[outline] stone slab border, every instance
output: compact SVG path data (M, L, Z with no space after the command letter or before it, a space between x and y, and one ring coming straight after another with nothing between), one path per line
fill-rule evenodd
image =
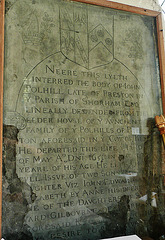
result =
M162 17L162 13L158 11L155 11L143 8L136 7L115 2L104 0L71 0L77 2L78 2L95 5L111 8L113 9L125 11L138 14L149 16L155 18L157 29L157 39L159 58L160 77L161 81L162 100L163 112L164 116L165 114L165 53L164 49L163 30ZM0 227L1 225L2 219L1 215L2 215L2 165L2 147L3 135L2 137L3 131L3 80L4 58L4 32L5 10L5 0L0 0ZM163 152L162 173L165 175L165 150L163 150ZM0 240L1 238L1 227L0 229ZM165 182L165 177L164 178L164 184Z

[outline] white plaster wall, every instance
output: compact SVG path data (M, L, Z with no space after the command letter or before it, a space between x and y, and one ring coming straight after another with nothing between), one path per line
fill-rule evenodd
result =
M158 5L158 0L111 0L111 1L120 3L127 4L133 6L140 7L152 10L160 11L160 8L161 10L159 3Z

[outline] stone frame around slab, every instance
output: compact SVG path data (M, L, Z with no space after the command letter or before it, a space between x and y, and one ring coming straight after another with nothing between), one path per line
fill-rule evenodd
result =
M165 116L165 57L164 48L163 33L162 16L161 12L154 11L146 9L131 6L118 3L104 0L74 0L72 1L95 5L102 6L109 8L111 8L138 14L150 16L156 19L157 27L157 37L159 57L160 76L161 80L162 102L163 109L163 113ZM2 143L3 137L2 139L3 127L3 79L4 57L4 31L5 9L5 0L1 0L0 3L0 196L1 194L0 201L0 224L1 226L2 204L2 151ZM165 153L163 149L163 157L164 161L162 163L162 172L165 176ZM1 227L0 229L0 239L1 237Z

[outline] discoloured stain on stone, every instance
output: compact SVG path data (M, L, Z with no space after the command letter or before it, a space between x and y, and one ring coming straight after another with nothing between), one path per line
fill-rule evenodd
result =
M6 239L62 240L93 240L118 236L136 234L141 237L148 236L159 239L163 232L163 213L164 207L161 180L162 176L160 142L153 120L154 116L161 112L160 98L159 68L155 61L158 55L155 41L154 20L149 17L98 6L88 5L76 2L53 0L8 0L6 8L6 37L4 96L4 124L3 185L3 232ZM159 224L161 229L156 230Z
M137 227L137 233L139 236L143 236L147 235L153 239L158 239L165 234L165 229L164 200L160 193L163 177L161 174L161 147L160 149L161 143L161 139L158 130L155 126L155 122L154 119L148 119L147 125L149 133L144 143L144 157L142 175L139 182L140 189L143 196L147 193L147 198L146 202L142 202L144 203L139 206L139 214L141 221L141 227ZM147 229L145 229L145 222L147 222ZM154 201L153 193L155 193L155 199ZM157 204L154 206L155 202Z
M130 208L129 204L130 200L129 201L129 196L125 195L123 195L120 200L117 204L113 209L108 211L109 212L105 214L101 214L104 219L105 217L107 221L106 222L105 228L102 232L102 237L111 237L127 235L126 229L127 227L128 221L128 217ZM115 222L114 220L115 218Z
M6 2L5 0L5 14L9 11L11 6L12 6L12 3L11 2L7 0Z
M11 126L4 125L3 132L4 149L3 150L3 187L4 191L3 196L3 213L5 217L2 228L5 233L4 238L7 239L32 239L31 234L27 230L25 225L24 227L24 218L28 210L28 205L34 201L36 197L33 193L31 189L27 184L20 181L16 172L16 145L18 141L17 136L19 131L15 126Z

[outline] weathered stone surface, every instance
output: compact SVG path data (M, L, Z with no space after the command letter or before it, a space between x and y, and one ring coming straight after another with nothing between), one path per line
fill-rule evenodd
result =
M161 146L159 134L155 128L153 120L154 116L161 113L161 100L156 43L155 20L151 18L100 7L62 1L21 1L17 0L7 9L6 18L6 42L5 65L4 102L4 212L3 235L8 239L46 239L91 240L122 235L135 234L142 236L149 236L157 239L164 234L163 204L161 165Z

